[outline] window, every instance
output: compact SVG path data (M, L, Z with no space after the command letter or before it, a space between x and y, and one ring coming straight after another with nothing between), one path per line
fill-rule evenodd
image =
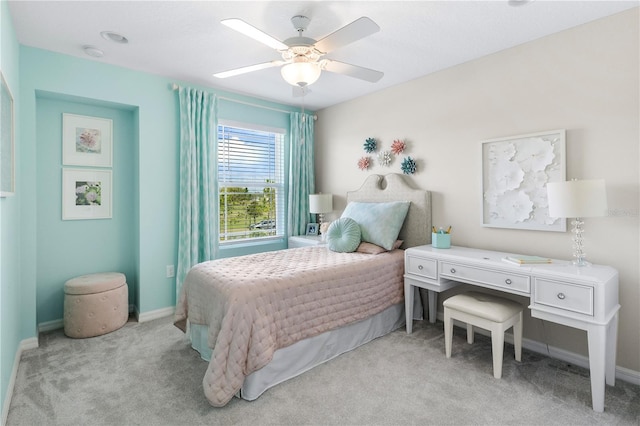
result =
M220 243L240 242L284 236L284 206L285 202L284 183L284 131L239 125L221 124L218 128L218 176L220 199Z

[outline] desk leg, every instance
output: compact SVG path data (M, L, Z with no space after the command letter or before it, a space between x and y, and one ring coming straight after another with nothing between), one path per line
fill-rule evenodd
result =
M590 325L587 330L589 357L591 388L593 410L597 412L604 412L605 383L605 370L607 346L607 326L594 325Z
M606 370L605 374L606 384L613 386L615 385L616 354L617 352L617 333L619 312L617 312L607 327L606 339Z
M414 287L405 280L404 287L405 306L406 324L406 328L407 334L412 334L413 313L414 295L415 290Z
M437 323L436 322L437 308L437 297L438 293L437 292L432 290L428 290L428 296L429 322L433 324Z

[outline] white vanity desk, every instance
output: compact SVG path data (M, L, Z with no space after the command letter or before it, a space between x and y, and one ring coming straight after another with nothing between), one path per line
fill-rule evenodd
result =
M504 262L501 258L513 254L453 246L449 249L438 249L428 245L405 249L405 266L404 285L407 334L412 332L414 286L428 290L429 322L436 323L437 293L464 283L528 297L532 317L537 318L587 331L592 399L593 409L598 412L604 411L605 382L613 387L615 380L617 330L619 305L618 300L618 272L611 267L598 265L577 267L566 261L555 260L550 264L517 266Z

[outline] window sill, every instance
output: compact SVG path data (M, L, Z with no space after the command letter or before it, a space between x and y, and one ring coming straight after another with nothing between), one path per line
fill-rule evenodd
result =
M219 257L223 258L258 253L262 252L279 250L287 248L287 241L286 237L273 237L256 241L252 241L233 243L221 243L219 247Z

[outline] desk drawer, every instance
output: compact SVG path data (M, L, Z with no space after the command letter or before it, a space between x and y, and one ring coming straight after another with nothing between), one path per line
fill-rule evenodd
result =
M536 278L534 284L533 303L593 316L593 287L569 283Z
M452 262L440 261L440 276L463 282L474 284L478 284L499 289L507 289L528 294L530 291L530 277L525 275L520 275L507 272L486 269L465 265L457 264Z
M435 280L437 279L437 264L436 260L432 259L427 259L408 255L406 259L406 273L424 277Z

